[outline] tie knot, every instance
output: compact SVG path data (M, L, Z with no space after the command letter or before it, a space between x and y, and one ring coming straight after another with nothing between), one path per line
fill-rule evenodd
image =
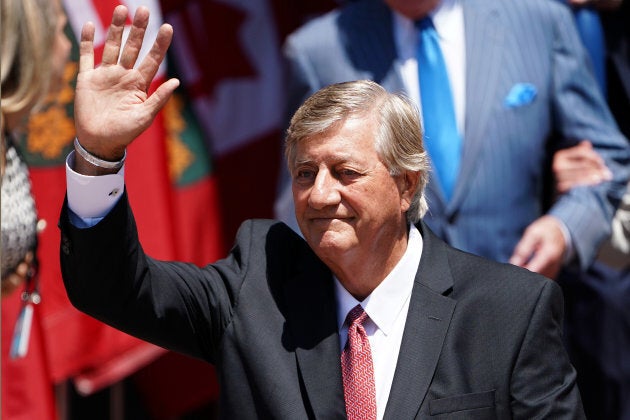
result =
M357 305L348 312L346 319L346 323L350 326L354 324L362 324L367 317L367 315L361 306L362 305Z
M415 21L415 25L417 29L421 32L427 29L433 29L434 27L431 17L428 16L419 20Z

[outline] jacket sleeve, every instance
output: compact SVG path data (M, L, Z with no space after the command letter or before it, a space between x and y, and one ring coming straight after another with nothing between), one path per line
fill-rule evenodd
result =
M69 299L76 308L122 331L160 346L212 362L224 331L231 321L232 314L245 269L241 258L244 254L237 245L230 257L215 264L200 268L192 264L158 261L145 254L139 241L134 218L125 193L113 210L100 222L91 228L81 229L72 225L69 219L69 210L66 202L63 207L59 223L61 231L60 259L63 278Z
M559 148L575 144L584 139L591 141L595 149L603 158L614 175L614 180L591 187L578 187L561 196L549 212L563 221L570 232L580 265L584 270L593 261L600 245L610 234L612 217L620 201L630 174L630 144L618 129L592 73L586 52L582 45L568 8L558 5L555 15L549 16L554 27L552 52L553 72L553 115L556 128L563 141L559 141L554 147Z
M576 372L570 363L562 341L563 309L563 299L560 287L552 281L546 281L543 286L533 307L529 323L518 354L511 379L512 413L515 419L549 418L558 419L585 419L580 396L576 382Z

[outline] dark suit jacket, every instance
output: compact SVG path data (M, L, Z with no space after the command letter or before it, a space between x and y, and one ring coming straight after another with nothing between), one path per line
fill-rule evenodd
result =
M630 107L630 28L628 24L630 20L630 2L624 0L618 10L610 11L600 11L603 26L606 38L608 101L612 112L624 135L630 138L630 119L627 114Z
M133 217L125 195L105 219L90 229L77 229L69 222L67 205L61 213L61 266L69 298L77 308L119 329L172 350L179 351L217 365L221 386L221 415L225 418L301 419L306 418L333 419L345 417L340 365L340 355L332 274L300 237L282 223L262 220L244 222L228 257L201 269L189 264L157 261L145 255L139 243ZM557 284L525 270L476 257L447 246L422 223L418 225L425 243L412 294L407 320L385 418L402 419L441 417L449 414L449 418L583 418L582 409L573 371L561 343L562 297Z
M564 291L566 317L565 342L577 371L585 410L591 419L630 419L630 346L630 255L614 248L609 240L605 242L598 255L598 260L585 272L567 272L561 279ZM626 137L630 136L630 21L630 1L624 0L619 9L612 11L600 11L606 38L608 104L620 128ZM614 217L619 221L628 219L621 208ZM625 194L630 198L630 188Z

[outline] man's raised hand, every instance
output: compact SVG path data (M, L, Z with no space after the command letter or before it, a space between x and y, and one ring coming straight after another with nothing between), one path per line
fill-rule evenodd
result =
M172 40L173 30L169 24L161 25L151 50L134 70L135 65L142 46L149 19L149 10L145 7L139 7L136 11L127 41L122 45L123 32L128 13L126 6L120 5L115 8L103 52L102 64L95 69L94 64L94 37L95 29L93 23L89 22L84 25L81 35L79 71L77 82L75 101L75 122L78 139L84 148L92 154L104 160L116 161L122 157L127 146L150 125L159 111L179 84L178 79L171 79L163 83L149 96L148 90Z

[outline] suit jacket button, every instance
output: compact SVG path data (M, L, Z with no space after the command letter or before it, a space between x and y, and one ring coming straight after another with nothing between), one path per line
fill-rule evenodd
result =
M61 248L62 252L66 255L69 255L70 253L71 243L68 237L64 235L63 235L61 239Z

